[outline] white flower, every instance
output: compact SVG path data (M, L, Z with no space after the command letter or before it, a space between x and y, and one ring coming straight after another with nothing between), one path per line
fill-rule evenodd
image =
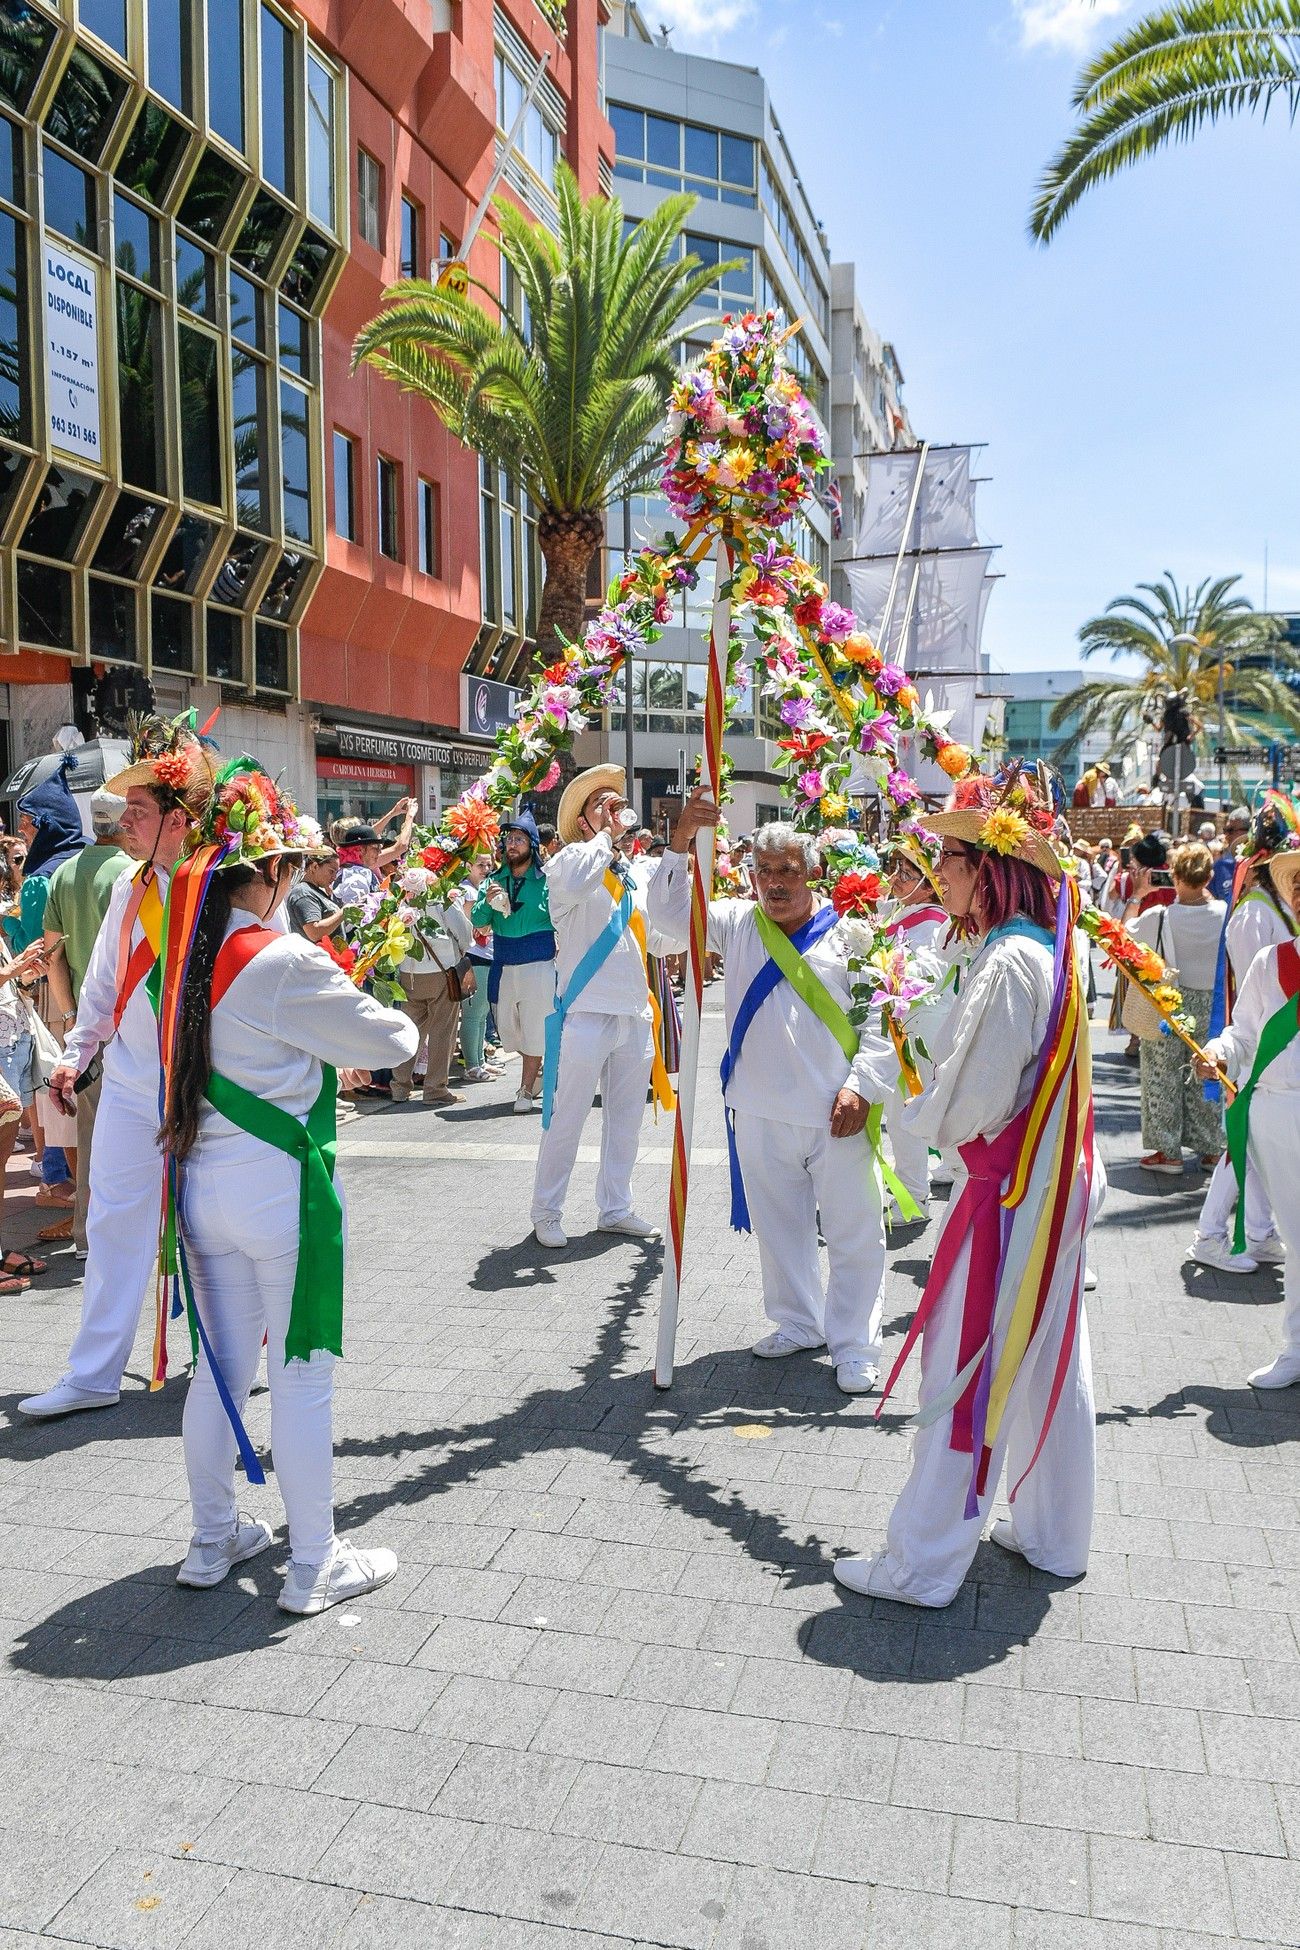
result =
M413 898L426 894L436 878L432 871L426 867L417 864L405 867L398 878L398 885L403 893Z
M865 960L874 950L877 944L877 933L870 923L859 917L848 916L839 922L837 932L850 957L855 960Z

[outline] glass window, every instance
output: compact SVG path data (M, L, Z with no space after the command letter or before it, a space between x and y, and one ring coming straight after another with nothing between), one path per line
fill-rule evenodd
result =
M216 266L214 256L177 231L175 247L178 302L182 307L214 322L216 318Z
M166 670L188 672L193 669L193 613L190 603L153 592L151 596L151 651L153 668Z
M313 309L325 277L337 253L334 247L316 231L307 228L295 249L280 286L285 296L306 309Z
M154 586L178 593L193 593L219 532L214 524L195 515L185 514L181 519L164 553L162 562L154 578Z
M267 451L265 370L261 365L237 350L232 358L232 407L237 518L241 525L266 533L270 526L264 457Z
M438 575L438 492L435 484L423 478L418 483L419 545L418 567L423 574L433 576Z
M294 135L295 129L292 44L290 30L267 6L261 7L261 114L262 176L286 195L294 194Z
M312 536L309 449L309 411L308 396L301 388L282 382L280 389L280 444L282 465L283 523L285 536L309 543Z
M81 532L92 509L100 484L94 477L83 475L54 464L49 469L42 483L35 508L29 517L18 544L21 549L32 553L69 561L73 558Z
M685 127L685 168L688 173L714 179L718 176L718 132L687 123Z
M115 174L122 185L156 204L161 202L186 145L187 135L183 127L156 104L146 99L138 116Z
M311 217L331 232L337 231L335 172L335 85L333 76L310 51L307 66L307 146L308 210Z
M265 295L258 285L231 268L229 274L230 308L230 328L233 338L260 351L265 347L264 313Z
M279 248L293 219L293 212L268 192L259 192L254 198L232 250L233 256L247 269L264 276Z
M362 239L376 249L382 249L382 236L380 211L382 191L382 174L379 162L365 150L358 147L357 156L357 230Z
M290 617L297 594L311 567L311 557L305 553L286 551L281 557L268 582L265 594L258 606L258 615L286 622Z
M240 171L213 150L207 149L203 154L181 204L179 218L186 228L213 245L219 243L234 203L246 180Z
M133 285L116 280L116 310L120 445L123 481L153 493L166 493L161 443L161 418L157 411L163 371L160 304Z
M189 499L218 508L222 504L221 431L219 380L219 339L181 323L178 328L183 493Z
M608 115L614 130L617 157L643 159L645 154L645 118L642 111L617 104L609 104Z
M500 512L501 556L501 609L503 622L509 627L518 627L518 600L517 555L519 522L516 511L503 502Z
M651 661L647 668L647 691L649 710L649 731L654 732L673 732L681 729L683 677L681 664L661 663Z
M98 243L94 181L87 171L44 144L44 162L45 220L48 227L97 253Z
M38 647L71 651L73 647L72 628L72 584L70 571L25 560L19 557L17 563L18 632L20 642Z
M7 214L0 212L0 433L23 442L29 438L30 373L27 316L27 288L26 227Z
M0 197L11 203L21 206L23 202L23 150L21 129L6 119L0 118Z
M92 575L89 579L89 644L91 658L97 660L137 662L136 615L134 591L129 586L104 580Z
M282 367L305 379L310 379L310 335L307 319L282 302L278 306L279 328L279 353Z
M242 620L238 614L208 606L205 613L206 629L206 671L209 679L227 682L242 682Z
M273 624L259 620L255 627L255 677L258 688L283 692L289 689L289 641L287 631Z
M335 429L333 438L334 527L337 534L350 542L358 541L357 500L356 444L353 438Z
M55 37L55 25L34 7L24 4L24 0L6 0L0 20L0 43L3 53L0 63L0 96L20 110L26 109L36 81Z
M377 489L378 543L380 552L391 560L401 560L400 487L400 475L398 465L388 458L380 456L377 462Z
M94 553L93 566L113 574L132 578L136 575L163 512L158 505L124 492L118 496Z
M45 118L46 131L88 161L97 162L129 84L123 77L109 70L79 45L74 51Z
M677 170L681 167L680 143L681 126L678 122L652 114L646 114L646 160L661 167Z
M408 279L416 278L422 275L420 246L421 214L419 207L408 197L403 195L401 199L401 251L399 268L401 277Z
M723 131L721 135L721 177L725 182L754 189L754 178L755 146L752 141Z
M491 622L499 619L496 567L497 542L496 505L490 486L491 477L485 463L481 463L480 526L480 599L483 617Z
M147 0L148 48L148 79L153 90L189 116L193 113L192 82L192 41L194 0Z
M126 54L126 13L125 0L80 0L79 15L83 27L125 58Z
M245 125L243 83L243 25L241 0L207 0L208 118L212 131L242 153L245 145Z
M129 199L119 194L113 198L115 239L114 260L117 268L128 275L152 284L158 284L158 227L156 221Z
M446 231L440 231L439 238L439 263L446 263L455 261L458 255L459 246L456 240Z
M212 594L220 602L231 606L246 607L251 589L267 552L267 544L237 535L214 581Z

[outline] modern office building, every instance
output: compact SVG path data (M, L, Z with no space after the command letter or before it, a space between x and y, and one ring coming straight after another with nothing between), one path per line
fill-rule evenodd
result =
M833 461L841 508L840 535L832 538L832 592L838 601L851 602L841 562L852 554L866 509L868 467L871 454L914 446L915 440L902 397L903 376L893 345L882 338L868 318L858 287L858 269L851 261L831 265L831 433Z
M53 727L73 716L88 730L155 696L164 708L223 706L222 746L248 744L280 768L306 805L371 811L410 789L428 812L475 774L509 698L491 680L526 653L539 577L526 504L510 476L488 477L423 404L350 360L353 337L393 280L456 253L527 85L547 63L505 185L531 211L554 219L550 174L563 154L589 194L608 181L613 145L600 103L597 0L432 0L417 12L397 0L305 0L297 10L246 0L0 0L0 693L6 766L47 747ZM496 291L499 264L486 231L470 252L470 273Z
M1072 786L1090 765L1109 755L1111 741L1105 733L1095 733L1080 742L1077 717L1072 716L1054 729L1050 717L1060 700L1089 678L1087 670L1075 669L1002 672L998 686L1005 698L1003 729L1006 754L1033 762L1042 760L1060 771L1067 785ZM1150 759L1144 742L1125 757L1111 757L1112 767L1125 784L1149 781Z

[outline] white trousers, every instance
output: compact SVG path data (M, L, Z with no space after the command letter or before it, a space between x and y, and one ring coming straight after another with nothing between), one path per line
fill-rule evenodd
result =
M1282 1352L1300 1355L1300 1092L1256 1092L1250 1106L1250 1153L1262 1177L1265 1196L1270 1203L1287 1250L1283 1274Z
M991 1458L977 1517L964 1515L973 1457L950 1449L951 1414L913 1433L911 1471L889 1519L885 1567L897 1589L928 1605L944 1606L957 1594L973 1559L1005 1465L1010 1489L1028 1465L1039 1436L1057 1364L1074 1271L1073 1259L1056 1270L1046 1301L1042 1324L1014 1381ZM1075 1344L1052 1425L1039 1459L1019 1490L1012 1511L1013 1533L1032 1564L1055 1575L1072 1578L1086 1571L1095 1496L1095 1416L1087 1326L1081 1303ZM922 1336L919 1407L933 1401L956 1376L970 1246L965 1246ZM1104 1174L1099 1159L1085 1226L1089 1231L1104 1192ZM1082 1174L1076 1180L1068 1222L1077 1223L1086 1192ZM959 1162L949 1212L951 1216L966 1184L966 1170Z
M775 1326L814 1347L826 1343L834 1363L857 1355L879 1364L881 1354L882 1288L885 1254L880 1179L866 1136L832 1138L828 1122L822 1126L791 1124L738 1111L735 1118L737 1153L760 1255L764 1311ZM823 1291L817 1244L819 1215L829 1260L829 1278Z
M86 1223L87 1252L80 1323L69 1353L66 1376L78 1389L109 1395L119 1391L133 1345L156 1257L162 1182L162 1162L157 1143L158 1105L104 1077L95 1121L89 1160L90 1187Z
M922 1206L929 1197L930 1168L928 1141L911 1133L902 1123L901 1110L911 1099L899 1081L886 1102L885 1115L895 1173L905 1187Z
M650 1020L632 1016L575 1012L564 1020L558 1077L549 1127L543 1132L537 1162L531 1214L532 1223L559 1223L586 1118L599 1088L602 1100L601 1152L596 1194L600 1222L627 1216L632 1211L631 1184L653 1058L653 1034Z
M276 1478L286 1511L293 1561L303 1565L321 1565L331 1554L334 1542L332 1486L332 1408L334 1355L317 1351L309 1361L285 1361L284 1350L299 1249L300 1165L265 1146L254 1173L246 1163L189 1167L184 1171L181 1213L196 1303L227 1387L242 1416L258 1367L264 1333L271 1404L271 1447ZM215 1542L229 1535L238 1519L235 1489L236 1442L202 1348L183 1414L183 1438L196 1541Z
M1199 1235L1226 1238L1231 1243L1238 1192L1235 1172L1225 1150L1211 1175L1197 1224ZM1265 1240L1276 1230L1272 1211L1254 1157L1250 1155L1247 1162L1245 1193L1247 1242Z

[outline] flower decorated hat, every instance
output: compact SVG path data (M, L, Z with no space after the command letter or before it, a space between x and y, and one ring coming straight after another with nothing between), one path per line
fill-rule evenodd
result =
M105 790L123 798L131 787L144 787L170 794L171 805L183 807L193 817L200 818L210 800L216 775L215 748L195 727L196 715L192 709L169 721L153 714L133 720L130 738L131 764L105 782Z
M928 831L941 837L950 836L991 855L1019 859L1058 880L1064 870L1051 841L1056 823L1050 797L1037 773L1012 765L1004 777L996 779L977 773L959 782L944 813L926 816Z
M940 837L932 828L912 819L904 823L898 832L885 844L886 866L892 866L900 860L909 861L920 873L931 888L939 892L937 877L941 847Z
M219 865L249 864L274 855L305 853L320 843L315 822L303 823L292 799L249 754L242 754L228 761L215 776L213 792L198 832L196 845L216 845L225 851Z
M598 791L611 790L621 795L625 792L626 776L623 766L605 762L585 770L570 781L560 799L556 822L558 835L565 844L577 843L581 837L577 822L588 800Z
M1268 788L1251 824L1240 856L1254 864L1263 864L1273 868L1277 863L1277 856L1300 849L1300 811L1293 800L1277 789Z

